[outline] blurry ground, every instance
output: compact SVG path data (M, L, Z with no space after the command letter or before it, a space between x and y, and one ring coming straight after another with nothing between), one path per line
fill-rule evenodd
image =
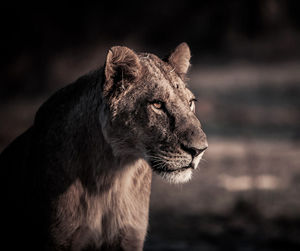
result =
M209 147L191 182L183 185L171 185L166 183L159 177L154 174L151 199L149 232L145 246L145 251L182 250L200 250L205 251L226 250L237 251L268 250L300 250L300 81L300 62L294 61L282 63L256 64L237 61L222 65L195 64L191 74L190 85L199 100L197 104L197 111L208 137ZM21 96L6 101L0 105L0 151L15 137L32 123L35 112L39 106L50 94L46 93L32 97Z
M300 142L291 142L284 140L238 139L231 139L219 137L210 137L209 146L205 159L200 165L191 182L185 185L168 185L158 177L154 177L150 221L150 229L146 250L295 250L299 250L300 244L299 238L300 232L300 206L299 199L300 177Z

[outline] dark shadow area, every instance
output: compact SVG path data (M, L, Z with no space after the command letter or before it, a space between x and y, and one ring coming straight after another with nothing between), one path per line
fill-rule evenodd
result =
M80 74L103 62L99 60L111 45L126 45L140 51L150 51L157 54L165 54L182 41L188 42L192 49L193 55L193 63L201 62L214 64L225 63L240 58L254 61L271 62L295 59L299 58L300 52L299 46L300 34L299 2L294 0L285 1L273 0L255 1L251 0L243 1L231 0L233 1L186 1L182 2L166 1L152 1L148 3L128 2L124 1L115 3L104 2L84 5L66 4L55 5L42 8L21 5L17 7L2 7L0 20L1 26L1 58L0 62L2 79L0 89L1 101L20 94L35 95L66 84L63 79L69 80L78 70ZM88 67L83 65L89 60Z

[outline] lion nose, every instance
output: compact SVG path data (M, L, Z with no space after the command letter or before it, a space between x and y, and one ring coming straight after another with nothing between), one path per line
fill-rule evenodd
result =
M190 154L192 154L190 155L194 158L198 156L200 154L207 149L208 146L206 145L201 148L189 147L186 146L182 144L182 149Z

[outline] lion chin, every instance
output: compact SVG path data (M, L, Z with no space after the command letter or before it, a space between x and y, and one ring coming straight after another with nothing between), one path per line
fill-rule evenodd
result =
M158 174L164 179L170 183L177 184L181 183L185 183L189 181L192 177L192 168L184 168L186 169L181 169L174 171L170 172L166 171L159 171Z

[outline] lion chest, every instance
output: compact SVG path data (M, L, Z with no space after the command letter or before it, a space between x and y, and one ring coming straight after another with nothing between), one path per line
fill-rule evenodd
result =
M60 200L59 205L58 216L60 224L56 224L53 232L59 243L71 245L76 250L80 250L88 246L100 247L104 243L114 244L118 240L125 237L128 231L136 230L145 235L148 223L148 215L151 180L151 172L149 169L139 168L116 177L112 182L110 189L96 194L89 194L83 187L79 180L73 183Z

